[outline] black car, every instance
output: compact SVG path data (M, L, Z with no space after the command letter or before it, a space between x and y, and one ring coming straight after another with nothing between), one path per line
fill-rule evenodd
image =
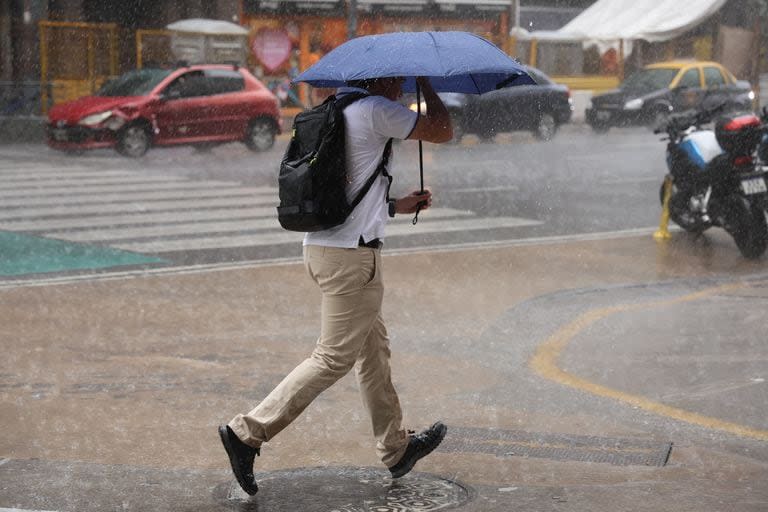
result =
M538 85L526 85L503 88L480 95L474 95L458 93L438 93L451 115L454 134L454 142L459 142L464 134L474 134L485 140L490 140L498 133L522 130L532 131L537 138L544 140L551 139L559 126L570 121L573 109L570 91L565 85L555 83L546 75L538 69L527 67L526 70Z
M612 127L643 125L654 127L660 125L670 113L724 104L724 111L751 110L755 95L748 82L736 80L724 67L715 62L689 61L685 60L652 64L629 76L616 90L594 96L592 100L592 107L585 110L586 122L597 132L603 132Z

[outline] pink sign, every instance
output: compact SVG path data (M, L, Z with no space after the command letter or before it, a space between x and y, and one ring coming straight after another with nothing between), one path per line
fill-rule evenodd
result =
M278 68L289 58L292 46L291 41L286 31L266 28L262 28L256 34L253 40L252 49L256 57L263 66L269 71L273 71Z

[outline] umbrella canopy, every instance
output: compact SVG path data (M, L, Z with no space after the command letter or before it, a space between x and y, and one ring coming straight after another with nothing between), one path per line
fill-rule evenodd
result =
M328 53L315 64L295 78L293 82L305 82L315 87L334 88L343 86L353 80L401 76L406 78L403 92L416 92L415 76L427 76L436 92L459 92L473 94L480 94L508 86L535 84L518 62L508 56L492 43L472 33L450 31L446 32L401 32L364 36L349 40Z

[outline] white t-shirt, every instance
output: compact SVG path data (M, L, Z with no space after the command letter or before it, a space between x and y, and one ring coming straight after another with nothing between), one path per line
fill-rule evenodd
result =
M381 96L370 96L356 101L344 110L346 125L346 161L350 182L346 189L348 201L352 201L381 162L386 144L390 138L405 139L409 136L416 124L417 114L404 106ZM345 248L357 248L361 236L367 242L375 238L384 239L384 230L388 217L388 208L386 202L388 179L382 175L374 181L368 192L343 224L327 230L306 233L303 244ZM352 92L367 92L361 89L345 87L337 90L337 96Z

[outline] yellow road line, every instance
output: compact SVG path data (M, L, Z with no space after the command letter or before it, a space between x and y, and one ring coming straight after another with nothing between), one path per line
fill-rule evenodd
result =
M671 299L637 304L627 304L597 309L585 312L572 321L562 327L537 348L536 352L529 362L529 367L545 378L595 395L615 399L656 414L712 429L728 432L739 436L768 441L768 431L757 429L718 419L659 403L642 396L623 392L595 383L571 374L559 368L558 361L563 351L575 336L591 325L612 315L622 312L668 306L697 300L750 285L744 283L719 286Z

